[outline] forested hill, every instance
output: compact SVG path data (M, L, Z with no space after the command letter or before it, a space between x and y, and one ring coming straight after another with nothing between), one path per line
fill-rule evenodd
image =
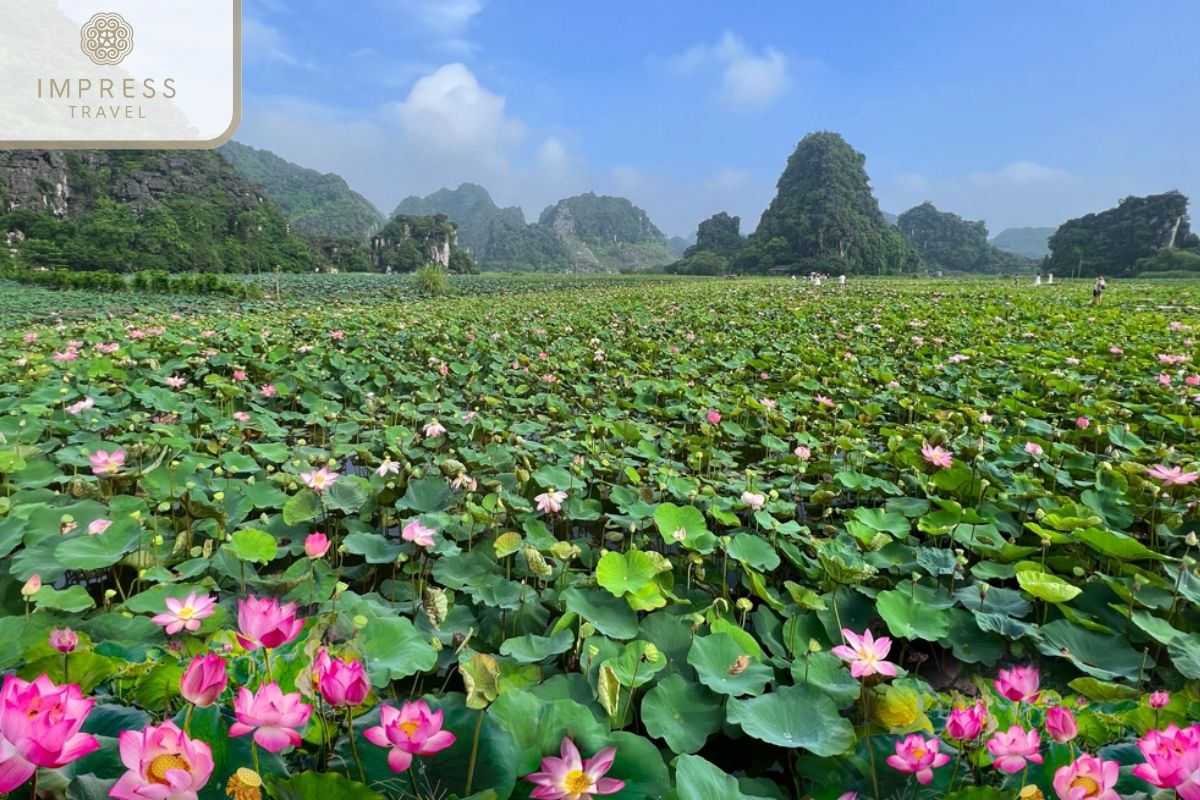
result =
M26 266L121 272L149 270L216 272L244 272L311 269L322 261L305 238L291 231L284 213L255 185L244 178L215 151L0 151L0 240L8 243L4 256L15 249L18 262Z
M896 226L918 252L928 269L946 272L961 272L993 274L1031 271L1034 267L1034 261L998 249L988 242L988 232L984 222L966 220L956 214L940 211L929 201L900 214Z
M378 209L363 196L352 190L344 179L334 174L325 174L294 164L266 150L261 150L235 142L229 142L218 150L244 178L262 187L267 196L280 206L298 230L309 235L353 239L364 243L383 226L384 220Z
M1021 227L1005 229L991 239L991 244L998 249L1032 259L1040 259L1049 254L1049 239L1055 232L1057 228L1047 227Z

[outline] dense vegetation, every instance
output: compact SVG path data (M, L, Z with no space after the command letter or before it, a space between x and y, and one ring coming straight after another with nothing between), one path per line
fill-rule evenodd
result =
M707 275L717 275L729 273L732 262L746 244L740 232L740 218L721 212L700 223L695 238L695 243L685 251L681 260L667 267L667 272L678 274Z
M230 142L217 150L247 180L261 187L266 196L279 206L298 231L313 236L353 240L364 244L385 224L382 216L372 203L351 189L342 177L332 174L325 174L293 164L269 151L257 149L235 142Z
M798 144L778 182L776 195L735 263L739 272L764 272L777 265L794 265L802 271L818 271L833 274L914 274L921 260L899 232L884 220L869 184L864 157L834 132L811 133Z
M414 272L430 264L436 264L458 274L469 274L475 272L475 265L469 255L458 246L456 226L443 213L430 216L396 215L371 241L376 270L392 272Z
M134 151L0 151L0 238L14 243L18 262L27 268L97 270L125 273L144 271L240 273L282 270L310 270L321 263L304 238L292 233L284 215L214 152Z
M1055 232L1057 228L1043 227L1023 227L1005 229L991 239L991 244L1000 250L1022 256L1029 259L1039 260L1049 254L1049 239Z
M423 216L443 214L457 225L459 243L476 261L486 264L493 260L493 247L508 247L507 253L512 254L513 246L509 240L521 236L527 226L523 212L517 207L501 208L496 205L485 188L476 184L464 183L454 190L442 189L425 197L409 196L396 207L392 215ZM493 244L493 239L501 239L508 244Z
M1188 198L1177 190L1166 193L1141 197L1125 197L1115 208L1064 222L1049 240L1050 254L1046 261L1046 269L1057 274L1079 276L1127 277L1161 265L1157 260L1138 262L1143 259L1154 259L1159 250L1174 248L1200 250L1200 238L1191 232L1187 214ZM1163 256L1165 263L1194 264L1186 255L1178 259L1168 254Z
M1175 776L1152 768L1175 754L1181 777L1200 780L1185 728L1200 713L1200 575L1196 574L1197 384L1190 360L1197 289L1121 282L1100 307L1087 307L1084 284L1049 292L997 282L854 281L846 290L754 280L451 278L490 294L402 303L377 288L412 284L412 276L284 275L288 300L108 313L99 294L94 318L8 326L0 335L0 597L6 750L1 792L35 780L45 796L100 800L120 781L157 791L164 772L206 800L300 800L530 800L537 779L563 786L569 771L546 759L576 746L606 784L581 783L614 800L833 800L853 791L862 799L1009 800L1060 796L1054 785L1099 786L1119 797L1146 797Z
M905 212L898 217L897 228L914 247L928 269L950 273L963 272L991 274L1030 271L1034 264L1029 260L997 249L989 243L986 225L983 221L968 221L953 213L940 211L928 201Z

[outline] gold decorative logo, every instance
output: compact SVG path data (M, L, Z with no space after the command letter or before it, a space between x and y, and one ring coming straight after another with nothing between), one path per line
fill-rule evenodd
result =
M133 29L123 17L116 13L97 13L81 29L81 49L96 65L107 66L120 64L133 50Z

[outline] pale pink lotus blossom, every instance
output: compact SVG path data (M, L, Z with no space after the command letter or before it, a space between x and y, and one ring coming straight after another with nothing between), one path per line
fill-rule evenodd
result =
M57 363L67 363L72 362L78 359L79 355L78 351L72 349L68 349L61 352L56 352L53 356L53 360Z
M126 730L121 732L119 739L121 760L127 770L107 795L116 800L195 800L211 778L215 765L210 746L202 740L190 738L169 719L158 726L151 725L140 731Z
M388 749L387 761L391 770L397 774L409 770L414 756L431 756L453 745L457 736L443 728L443 714L442 710L432 711L424 700L405 701L400 709L385 704L381 706L380 724L363 730L363 736L374 745Z
M1121 800L1121 796L1115 789L1119 776L1120 764L1115 761L1105 761L1087 754L1082 754L1079 758L1067 765L1062 766L1055 771L1052 784L1056 793L1061 800Z
M291 746L298 746L303 740L297 729L303 727L307 722L314 708L302 701L300 692L284 694L277 683L270 681L253 693L246 687L241 687L234 701L234 713L237 721L229 728L229 736L237 737L252 733L254 741L260 746L272 753L277 753Z
M304 544L304 549L306 556L310 559L320 559L326 554L330 546L330 540L325 534L318 532L314 532L306 537Z
M321 493L335 484L340 476L335 472L331 471L328 467L322 466L320 469L308 472L301 472L300 476L305 485L317 493Z
M92 467L94 475L102 477L115 475L119 473L125 462L126 454L121 448L110 453L104 450L98 450L88 457Z
M68 627L61 629L55 628L51 629L48 639L50 646L64 654L68 654L74 651L78 645L78 637L74 630Z
M885 660L891 649L892 641L889 637L875 638L869 629L859 635L844 627L841 632L848 645L842 645L832 648L831 652L851 665L851 675L855 678L864 678L876 674L894 677L898 674L896 665Z
M77 415L86 410L93 408L95 404L95 400L89 396L66 407L65 409L68 414Z
M920 785L927 785L933 781L933 770L941 767L950 762L950 756L939 751L941 742L936 738L926 739L919 734L911 734L895 743L895 753L886 759L887 764L900 772L914 774Z
M803 461L807 461L811 458L812 452L810 448L804 445L798 445L793 451L794 455L799 459Z
M1170 701L1170 693L1163 691L1155 691L1150 694L1148 702L1150 707L1157 710L1166 707Z
M709 423L713 425L719 424L721 420L721 414L717 410L711 409L706 413L706 418Z
M1200 386L1200 374L1192 374L1185 377L1185 384L1193 387Z
M476 492L478 485L476 479L463 473L455 477L451 483L451 487L456 490L465 490L469 492Z
M435 545L434 535L437 531L424 525L418 519L414 519L405 525L402 531L402 538L406 541L410 541L421 547L429 548Z
M35 573L30 578L26 580L21 589L21 595L27 599L36 596L42 587L42 581L39 574Z
M1200 473L1184 471L1180 466L1168 467L1159 463L1148 470L1149 475L1160 482L1165 486L1185 485L1193 482L1200 478Z
M339 329L331 332L330 335L330 339L337 341L344 340L346 336L345 331Z
M234 381L245 381L247 378L247 371L240 369L235 369L232 374Z
M1011 668L998 670L998 678L992 682L997 692L1013 702L1036 703L1040 695L1040 672L1035 666L1026 665Z
M949 451L939 446L931 446L928 444L924 444L921 449L922 457L929 463L938 468L948 468L952 466L953 462L953 454Z
M992 757L994 767L1008 774L1014 774L1021 771L1027 767L1027 762L1041 764L1043 760L1040 750L1040 735L1037 729L1025 730L1018 725L1013 725L1005 732L998 731L987 742L987 748Z
M269 398L277 396L277 387L272 384L266 384L259 387L259 394L264 398Z
M89 523L87 530L89 535L99 535L103 533L112 525L112 521L108 519L100 518Z
M535 499L537 510L544 513L559 513L563 504L567 498L567 493L562 491L549 491L536 496Z
M1029 440L1024 446L1024 451L1035 458L1041 457L1044 453L1043 448L1038 444Z
M1082 429L1087 429L1090 425L1090 420L1085 416L1081 416L1077 418L1076 423L1077 428Z
M989 424L993 421L993 416L989 413L984 412L979 415L979 421L983 424Z
M433 419L423 427L423 432L425 437L430 439L439 437L447 433L447 429L436 419Z
M198 595L193 591L183 600L171 597L165 598L166 611L152 618L152 622L163 627L166 635L173 635L181 631L196 632L201 626L202 620L212 616L217 599L206 595Z
M591 800L595 797L614 794L626 787L623 781L604 777L614 763L617 751L615 747L604 748L589 759L584 760L570 737L564 737L560 745L559 757L549 756L542 759L539 772L527 774L524 778L537 786L529 794L531 800Z
M187 382L184 378L173 375L164 379L164 384L174 389L181 389L186 386Z
M106 343L99 343L95 345L95 349L102 354L110 355L116 353L120 347L119 343L113 342Z
M742 503L751 510L760 510L764 506L766 498L765 495L747 490L742 493L741 498Z
M833 408L835 405L834 401L829 397L818 394L813 397L814 401L824 408Z
M232 415L233 419L238 422L243 423L249 422L251 418L250 414L244 411L235 411Z
M399 474L400 470L399 463L391 460L390 455L386 455L380 465L375 471L377 475L382 478L390 474Z
M1172 376L1167 373L1160 373L1157 377L1157 382L1161 385L1165 386L1169 386L1172 382Z
M39 334L34 332L31 332L24 334L23 339L24 343L28 344L32 344L36 342L39 338Z

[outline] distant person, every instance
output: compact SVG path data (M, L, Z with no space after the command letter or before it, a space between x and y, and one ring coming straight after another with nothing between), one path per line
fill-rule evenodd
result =
M1035 286L1041 286L1042 284L1042 278L1040 273L1038 273L1035 278Z
M1103 293L1106 288L1106 283L1103 276L1098 276L1094 284L1091 302L1092 305L1098 305L1101 301Z
M1053 275L1052 273L1048 273L1048 278L1047 282L1049 285L1053 285L1054 280L1053 279Z

